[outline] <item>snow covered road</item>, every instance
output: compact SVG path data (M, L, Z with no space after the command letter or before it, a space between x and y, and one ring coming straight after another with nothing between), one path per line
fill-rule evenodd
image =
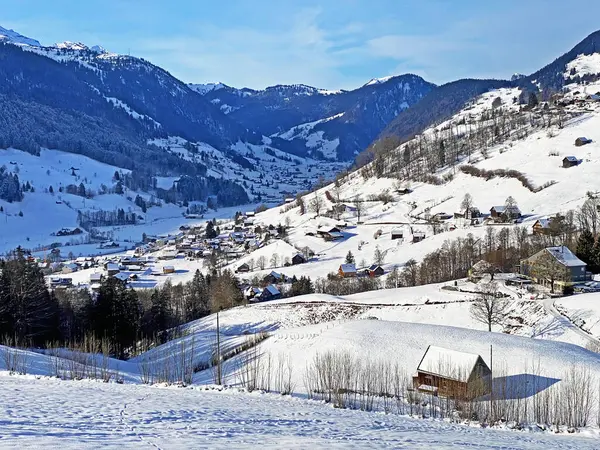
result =
M182 388L162 388L139 385L123 385L84 381L77 382L9 376L0 373L0 448L53 448L70 449L93 448L246 448L391 448L424 449L468 448L487 449L538 449L542 448L583 449L598 448L598 440L581 436L492 430L398 416L337 409L325 404L301 399L268 395L239 393L232 390L221 392Z

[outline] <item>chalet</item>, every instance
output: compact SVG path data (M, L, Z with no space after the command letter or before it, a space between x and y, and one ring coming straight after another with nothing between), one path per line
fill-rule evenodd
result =
M117 242L113 241L107 241L109 242L104 242L100 244L99 248L104 249L119 248L119 244Z
M103 275L104 274L97 272L90 274L90 283L101 283L103 279Z
M369 277L373 277L371 278L378 277L384 275L385 272L383 268L379 265L374 264L367 268L366 271Z
M120 272L120 268L118 264L114 263L106 263L105 266L105 268L107 271L108 276L110 277L114 276Z
M246 273L250 271L250 268L248 264L247 263L243 263L236 269L236 273Z
M175 269L174 266L170 265L165 265L167 266L163 266L163 274L171 274L175 273Z
M551 225L551 218L541 218L543 219L539 219L533 224L532 229L533 234L538 235L548 235L552 234Z
M531 277L538 283L544 285L549 285L553 291L555 283L561 286L571 285L573 283L586 281L591 278L587 271L587 265L573 254L570 249L564 246L546 248L528 258L521 261L519 268L521 274Z
M263 301L275 300L281 298L281 293L277 287L271 284L271 285L266 286L262 291L260 295L260 300Z
M563 158L562 163L563 168L568 168L579 165L579 160L574 156L565 156L567 157Z
M317 230L317 235L321 237L326 241L343 239L344 235L343 234L338 227L332 226L328 227L319 227Z
M453 216L447 213L443 212L439 212L439 213L434 214L432 218L435 220L441 221L443 220L447 220L453 217Z
M339 276L343 278L356 277L357 273L356 269L355 264L341 264L338 270L338 272Z
M480 355L476 354L457 351L430 345L423 356L417 368L417 372L413 377L413 386L416 390L438 396L468 400L490 393L491 389L491 371Z
M575 141L575 146L582 146L588 144L592 142L592 140L585 137L578 137Z
M306 259L303 254L299 253L298 253L294 255L291 260L292 265L296 265L305 263L306 261Z
M403 239L404 235L404 233L403 229L393 229L391 232L391 240L402 239Z
M472 220L470 219L475 219L481 217L481 213L479 209L476 207L468 207L470 208L462 209L459 211L454 213L454 218L462 218Z
M65 264L62 269L62 273L70 273L77 272L79 269L79 265L78 265L75 263L68 263L70 264Z
M270 284L280 283L285 282L286 277L283 274L273 271L267 275L263 278L263 282Z
M414 231L412 234L412 238L413 236L412 242L415 243L419 242L425 239L425 232L421 231Z
M493 206L490 210L490 217L496 222L507 222L521 217L521 212L517 206L507 206L504 205L500 206Z
M287 204L293 203L295 200L295 199L291 197L288 197L284 199L284 203Z

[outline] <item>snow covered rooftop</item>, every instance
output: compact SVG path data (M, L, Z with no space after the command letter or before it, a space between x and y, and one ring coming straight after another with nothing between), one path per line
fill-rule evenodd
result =
M574 254L571 251L568 247L564 246L560 246L556 247L549 247L545 249L553 256L562 264L568 267L573 267L584 266L587 264L582 261Z
M460 381L466 382L471 374L480 356L476 354L468 353L430 345L427 349L419 365L417 370L421 372L425 372L443 377Z
M265 290L269 292L272 295L279 295L280 293L276 286L272 285L269 285L265 287Z
M341 264L340 266L340 270L345 273L354 273L356 272L356 268L354 264Z

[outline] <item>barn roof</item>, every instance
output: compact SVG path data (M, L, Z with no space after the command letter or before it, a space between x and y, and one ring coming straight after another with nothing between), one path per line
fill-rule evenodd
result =
M354 264L341 264L340 267L341 271L345 273L354 273L356 272L356 268Z
M570 162L578 162L578 161L577 157L573 156L566 156L564 159L568 160Z
M445 378L467 382L481 355L463 352L430 345L427 349L419 365L417 370Z
M276 286L272 285L267 285L264 290L267 291L272 295L279 295L280 293Z

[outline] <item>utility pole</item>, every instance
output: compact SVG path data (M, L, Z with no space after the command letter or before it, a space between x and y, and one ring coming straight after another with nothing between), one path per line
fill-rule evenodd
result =
M219 318L219 314L218 310L216 314L217 328L217 380L217 384L220 385L222 384L221 360L220 343L220 337Z
M494 407L493 401L494 401L493 380L493 347L491 343L490 346L490 389L491 387L490 396L490 405L491 409L490 414L490 418L493 419Z

